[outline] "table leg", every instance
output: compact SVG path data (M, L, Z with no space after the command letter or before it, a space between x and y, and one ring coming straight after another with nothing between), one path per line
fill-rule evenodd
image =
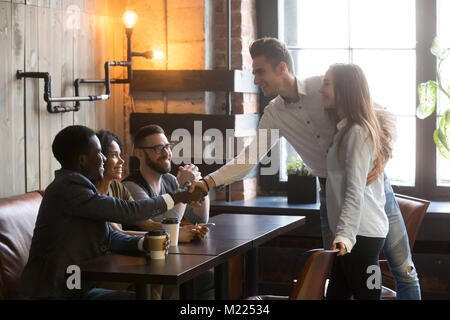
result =
M194 280L192 279L188 281L187 281L180 285L180 290L179 294L180 300L193 300L196 298L195 295L195 289Z
M250 250L246 253L245 260L245 295L246 297L258 295L259 288L258 287L259 275L258 252L258 247Z
M136 283L135 288L136 286L136 300L151 300L151 285L149 284Z
M228 262L225 262L220 265L214 268L214 272L215 294L215 299L218 300L225 300L229 299L229 291L228 270Z

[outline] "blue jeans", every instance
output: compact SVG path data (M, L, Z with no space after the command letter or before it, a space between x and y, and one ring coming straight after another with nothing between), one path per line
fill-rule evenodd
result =
M385 209L389 222L389 231L386 237L383 249L384 253L389 264L390 269L395 279L396 290L397 294L397 299L402 300L421 300L421 295L418 275L413 262L406 229L401 213L388 178L385 174L385 190L386 200ZM331 248L332 238L332 234L328 224L326 201L326 194L324 186L321 185L320 196L321 205L320 210L321 227L323 243L325 249ZM411 272L407 271L408 267L412 268Z

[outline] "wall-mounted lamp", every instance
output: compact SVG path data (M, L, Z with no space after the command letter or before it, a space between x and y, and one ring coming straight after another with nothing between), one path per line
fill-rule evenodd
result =
M134 11L128 10L123 14L122 19L124 24L127 29L132 29L136 24L138 18L137 14Z
M123 16L123 21L126 29L127 43L127 61L108 61L104 63L105 74L105 78L101 80L95 80L77 79L74 81L75 93L75 97L61 97L53 98L51 92L51 75L47 72L22 72L21 70L17 70L17 79L28 78L40 78L44 79L44 99L47 103L47 110L51 113L60 113L80 110L80 101L89 101L108 100L111 95L110 84L126 84L131 82L132 78L132 56L141 56L150 59L161 59L163 56L162 52L156 51L148 51L141 53L131 51L131 37L133 28L137 21L137 14L132 11L127 11ZM81 83L96 84L104 84L105 88L105 93L101 95L88 96L82 97L79 96L79 86ZM109 73L109 68L113 66L127 67L127 78L123 79L110 79ZM75 105L70 107L54 106L54 102L75 102Z
M158 60L163 58L163 53L160 51L151 51L151 50L143 52L131 52L131 39L134 27L136 23L138 18L137 14L133 11L127 10L123 15L122 19L126 29L127 43L127 60L130 64L127 69L128 75L127 81L130 83L133 77L132 74L131 62L133 56L139 56L143 57L147 59L158 59Z

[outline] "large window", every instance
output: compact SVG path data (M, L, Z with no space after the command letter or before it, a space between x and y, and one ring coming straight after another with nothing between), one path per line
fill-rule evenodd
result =
M443 192L445 186L450 186L450 162L441 157L435 148L432 136L435 124L439 122L442 114L450 105L449 99L440 93L437 112L427 120L419 120L415 117L417 102L417 83L435 78L435 62L429 51L433 37L437 31L446 46L450 48L450 0L278 0L278 35L287 45L293 57L297 76L301 78L324 74L331 64L341 62L351 62L360 65L366 74L374 101L397 116L397 140L395 145L393 158L388 164L386 171L395 186L399 186L398 191L428 198L436 198L434 194L440 194L439 198L450 198L450 191ZM281 152L280 181L286 180L285 166L296 153L285 140L280 143ZM450 60L444 68L444 82L450 86ZM430 154L437 152L435 156Z
M450 0L439 0L437 7L437 30L443 46L447 47L450 51ZM437 167L436 178L438 186L450 186L450 162L444 158L437 151ZM438 126L442 116L446 109L450 108L450 100L439 90L437 112L438 112L437 123ZM441 66L441 74L443 83L445 88L450 88L450 59L447 59Z

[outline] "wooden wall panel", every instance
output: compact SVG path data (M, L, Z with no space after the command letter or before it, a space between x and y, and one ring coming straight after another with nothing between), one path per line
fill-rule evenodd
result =
M90 51L89 50L89 41L93 41L88 37L89 31L89 16L81 11L78 21L79 25L77 29L75 29L74 42L74 80L78 78L83 79L87 79L89 72ZM74 113L74 124L83 124L88 126L88 114L89 102L80 102L80 110ZM86 85L80 84L80 96L87 96L89 91Z
M115 85L112 98L113 98L114 104L113 112L114 116L114 126L113 131L119 136L123 143L125 143L125 120L124 97L124 85ZM113 45L112 49L114 53L114 60L119 61L126 60L126 53L124 54L126 46L126 39L122 19L120 18L111 18L110 30L111 30L113 41ZM115 78L123 78L125 74L125 68L120 67L116 69L114 74ZM126 152L123 149L122 152Z
M113 84L111 87L111 98L106 102L104 111L105 119L108 120L102 123L103 127L99 127L99 129L106 129L117 134L115 126L115 108L117 96L117 89L122 85ZM114 49L114 17L105 17L104 24L104 39L105 41L104 46L106 50L104 56L105 61L116 61L118 60L115 54ZM116 78L117 71L118 67L111 67L110 70L110 78L112 79Z
M40 185L40 189L45 189L52 180L54 170L58 169L58 164L56 160L53 156L51 146L53 139L57 132L58 128L61 128L61 116L48 113L46 103L43 99L44 89L44 82L40 79L39 90L40 101L39 105L40 119L39 137L40 143L40 170L41 174ZM52 28L55 23L51 8L42 6L38 8L38 23L39 27L38 40L38 46L39 50L38 57L38 65L39 71L50 72L52 77L52 96L59 96L57 88L61 86L56 83L62 78L56 74L56 63L52 60L56 57L55 50L55 36Z
M62 34L61 55L62 59L61 64L61 95L67 97L71 97L75 94L73 85L74 79L74 42L75 30L77 27L77 14L72 11L71 8L73 1L67 0L63 0L61 4L61 26ZM74 124L74 112L70 112L68 113L62 113L61 116L62 128ZM74 102L63 104L69 106L74 106Z
M75 37L75 49L74 66L75 74L74 79L80 78L85 79L97 79L95 53L96 47L95 43L96 39L95 34L95 16L81 12L80 19L80 28ZM81 107L79 111L74 114L75 120L75 124L80 124L96 130L96 115L98 104L97 100L96 102L80 102ZM95 95L98 91L97 86L89 84L80 84L80 95L82 96Z
M24 137L25 139L24 124L25 120L24 115L24 82L16 80L14 76L17 70L24 70L25 20L25 5L18 3L12 3L12 62L9 70L11 93L11 99L9 105L11 118L9 123L11 132L11 149L8 162L13 180L10 186L12 194L25 193L25 150Z
M50 0L49 3L49 7L51 8L60 10L62 5L62 1L64 0Z
M95 130L103 128L113 131L123 139L124 124L123 97L123 85L112 86L112 96L109 101L89 102L81 102L81 111L51 115L47 110L47 103L43 100L44 80L32 79L18 80L15 75L18 69L29 72L49 72L52 79L51 85L53 97L65 97L74 96L73 82L76 78L93 79L104 79L104 62L108 60L123 60L117 53L124 51L123 28L120 16L125 1L117 0L112 7L108 0L0 0L0 142L4 151L0 154L0 162L4 164L0 169L0 198L38 189L45 189L53 179L54 171L61 167L52 154L51 145L56 134L63 128L74 123L85 125ZM82 85L80 94L84 96L102 94L105 86ZM74 102L62 104L71 107ZM113 72L114 77L119 75Z
M29 192L40 188L40 168L39 145L39 87L40 81L37 79L24 79L25 87L25 147L26 169L26 191ZM38 9L36 6L26 5L26 21L25 26L26 30L25 45L25 71L33 72L38 71Z
M87 73L85 76L86 79L97 79L95 53L96 47L95 40L96 42L95 29L95 17L90 14L86 14L86 19L85 23L87 23L86 27L87 35L86 52L80 54L87 54L86 66L87 68ZM98 108L98 102L89 102L85 104L85 112L86 122L83 124L95 130L96 126L96 113L99 112ZM84 85L86 89L87 94L93 94L97 93L95 85Z
M38 4L36 4L40 7L49 8L50 6L50 0L38 0Z
M105 52L106 52L105 48L108 44L108 42L104 40L108 38L108 36L105 32L104 16L95 15L91 15L94 39L93 43L94 51L94 70L95 79L104 79L105 75L104 72ZM95 102L95 114L96 122L93 128L95 130L106 128L106 124L109 120L109 116L107 107L111 103L111 99L107 101L99 101ZM95 94L98 95L105 93L104 85L96 85L93 89Z
M12 35L11 31L12 27L11 10L11 3L4 2L0 2L0 40L3 45L0 45L0 131L0 141L4 150L9 150L6 152L0 152L0 163L4 164L0 169L1 182L0 189L0 193L6 195L12 195L11 185L13 179L11 167L9 166L10 162L9 155L12 149L11 130L11 108L10 104L11 98L11 76L10 71L12 60L12 52L11 48L12 44Z

